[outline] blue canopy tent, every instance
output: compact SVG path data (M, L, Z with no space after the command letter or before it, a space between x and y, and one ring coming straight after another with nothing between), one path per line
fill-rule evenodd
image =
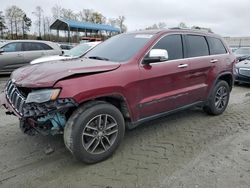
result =
M119 29L109 25L92 23L90 22L82 22L71 20L61 19L57 19L50 27L51 30L57 30L57 34L59 35L59 31L67 31L68 33L68 37L70 40L70 33L71 31L78 32L84 32L87 37L87 33L97 33L100 31L104 31L112 33L120 33L120 31Z

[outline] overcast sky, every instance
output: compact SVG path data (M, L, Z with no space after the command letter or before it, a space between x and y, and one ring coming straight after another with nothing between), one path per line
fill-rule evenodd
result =
M113 18L123 14L126 18L126 22L125 23L130 31L141 29L159 22L165 22L169 28L177 26L180 22L184 22L188 26L198 25L202 27L210 27L214 32L224 36L250 36L250 0L211 0L207 1L197 0L84 0L26 0L0 0L0 11L3 10L12 5L16 5L25 11L29 17L33 18L32 11L34 11L36 6L40 5L44 10L45 14L49 16L51 15L51 8L56 4L60 5L63 8L71 9L77 12L83 9L92 9L97 11L109 18Z

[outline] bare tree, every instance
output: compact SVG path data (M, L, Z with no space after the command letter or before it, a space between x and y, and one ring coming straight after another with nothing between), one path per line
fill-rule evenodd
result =
M27 37L27 32L30 31L30 26L31 28L32 23L31 19L28 17L27 16L25 13L23 16L22 24L22 28L23 38L27 38L26 35Z
M1 38L3 38L3 35L5 28L6 30L5 19L3 15L3 13L4 12L0 11L0 26Z
M154 24L151 26L144 28L147 30L161 29L167 28L165 27L167 26L165 22L158 22L160 23Z
M188 28L186 24L184 22L180 22L178 26L179 28L183 28L184 29Z
M52 8L52 15L55 20L61 18L62 16L62 7L56 4L56 6L55 4Z
M125 18L124 16L120 16L117 18L111 18L108 20L108 24L109 24L114 27L118 27L122 33L127 31L127 26L123 23L125 22Z
M37 6L35 10L36 11L32 13L37 17L36 24L38 28L39 36L40 40L41 38L41 30L42 24L43 10L41 7L42 6Z
M7 20L10 27L10 32L12 40L14 37L13 38L14 34L16 39L21 32L20 31L22 27L22 24L23 18L25 14L23 10L18 7L14 5L6 9L5 15Z
M77 20L78 15L73 12L73 10L69 9L64 9L63 7L62 12L62 18L70 20Z
M119 28L122 33L127 31L127 28L125 24L124 23L126 18L124 17L126 16L119 16L117 19L117 24Z
M90 17L90 22L101 24L105 23L106 21L106 17L102 15L102 14L97 12L93 12Z
M91 20L90 19L93 12L93 10L89 9L84 9L78 13L78 17L80 21L90 22Z
M46 34L47 35L47 37L50 32L50 28L51 18L47 16L43 17L43 26L44 38L46 38Z

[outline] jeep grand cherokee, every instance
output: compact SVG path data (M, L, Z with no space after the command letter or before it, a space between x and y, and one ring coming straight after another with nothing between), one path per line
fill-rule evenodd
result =
M218 115L224 112L228 104L230 92L233 84L233 69L235 58L221 38L214 34L191 30L171 29L173 30L149 31L144 31L122 34L113 37L99 45L88 53L85 58L45 63L23 67L13 72L1 97L1 102L6 108L8 114L13 114L19 117L21 130L30 135L40 133L45 135L64 134L65 145L77 159L87 163L95 163L106 159L115 151L123 139L126 127L130 129L146 121L193 106L202 106L205 112L214 115Z

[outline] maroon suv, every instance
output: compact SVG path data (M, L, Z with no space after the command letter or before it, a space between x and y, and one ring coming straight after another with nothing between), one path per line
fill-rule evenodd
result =
M87 54L84 58L71 60L56 61L23 67L13 72L1 97L1 102L7 110L7 114L13 114L19 117L21 130L25 133L32 135L39 133L46 135L51 134L64 134L65 145L76 158L87 163L94 163L108 158L115 150L122 141L126 127L130 129L148 120L156 118L193 106L202 106L207 113L217 115L223 113L227 106L233 83L233 69L235 58L220 37L214 34L191 30L172 29L159 31L146 31L122 34L113 37L99 45Z

